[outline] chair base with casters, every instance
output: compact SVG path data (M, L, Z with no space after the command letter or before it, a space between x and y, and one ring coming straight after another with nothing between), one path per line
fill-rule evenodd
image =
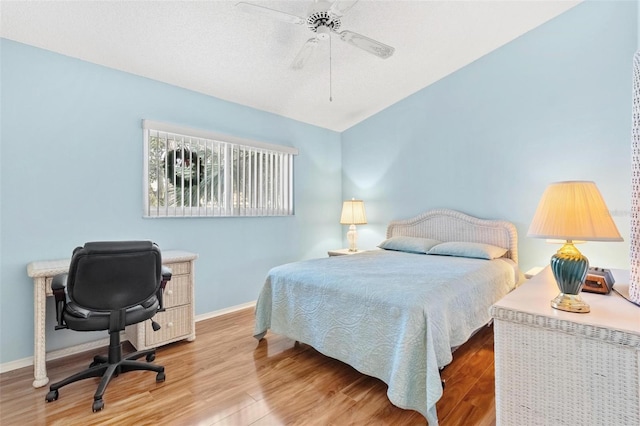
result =
M109 383L113 377L128 371L142 370L153 371L157 373L156 378L156 382L164 382L165 378L164 367L151 363L155 358L155 349L149 349L132 353L123 357L119 333L112 333L110 337L109 356L95 356L93 361L88 368L50 386L50 390L46 396L46 401L49 402L57 400L59 396L59 389L64 386L85 379L95 377L102 377L94 396L94 399L92 408L94 413L104 408L103 396ZM137 361L136 360L145 356L147 362Z
M88 243L74 251L68 274L55 276L51 285L56 303L57 330L67 328L78 331L108 330L110 338L108 355L96 355L88 368L52 385L44 400L51 402L59 399L59 389L74 382L95 377L101 378L93 399L93 413L104 409L103 396L110 381L121 373L139 370L156 372L156 382L165 382L164 366L154 364L156 349L143 350L124 355L119 333L128 325L151 319L154 331L160 330L160 325L151 318L158 312L163 310L163 292L167 282L171 279L171 270L161 265L160 252L156 245L150 242L104 242L99 243ZM146 361L137 361L144 357ZM148 288L138 289L144 285Z

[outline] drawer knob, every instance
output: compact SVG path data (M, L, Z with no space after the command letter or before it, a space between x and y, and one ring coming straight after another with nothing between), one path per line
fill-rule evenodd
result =
M174 326L173 322L170 322L166 325L170 328Z
M168 296L173 295L173 291L171 290L167 290L166 293Z

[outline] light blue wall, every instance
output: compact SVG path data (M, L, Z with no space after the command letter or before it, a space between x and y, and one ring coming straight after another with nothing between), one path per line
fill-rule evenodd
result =
M509 219L519 228L522 268L546 264L555 247L525 236L539 198L548 182L570 179L596 180L625 239L625 243L589 243L580 248L597 265L628 267L632 55L639 45L637 2L587 2L341 134L6 40L0 40L1 89L0 180L0 364L32 355L32 284L25 271L29 261L68 257L72 248L88 240L144 238L156 240L163 249L184 249L200 253L196 266L196 310L199 315L256 299L268 268L285 262L326 255L325 250L345 245L343 228L336 224L342 198L365 198L369 224L358 227L361 248L373 247L382 240L388 220L410 217L430 207L452 207L483 217ZM146 118L297 147L301 152L296 161L296 217L283 218L201 219L141 219L142 156L140 120ZM54 331L51 315L48 322L48 351L77 341L76 332ZM103 335L83 337L91 341Z
M485 218L501 218L514 222L519 232L522 269L548 264L549 258L558 247L525 236L541 195L548 184L555 181L584 179L596 181L624 239L625 243L589 243L579 247L593 264L611 267L628 267L631 160L630 156L632 60L637 41L637 2L584 2L562 15L348 130L343 133L343 196L365 199L369 224L359 227L360 248L372 247L384 238L385 226L390 219L411 217L429 208L453 208Z
M182 249L200 254L196 264L196 314L202 314L256 300L269 268L286 262L326 255L326 249L341 247L341 230L337 223L341 206L341 165L340 134L165 84L81 61L3 39L1 43L1 175L0 364L33 355L33 285L26 273L26 265L33 260L68 258L74 247L90 240L149 239L156 241L162 249ZM295 162L295 189L296 213L295 217L192 219L142 219L142 138L141 121L143 117L262 141L298 147L300 153ZM77 341L79 333L53 330L53 316L49 315L47 330L47 349L52 350ZM82 340L94 340L106 335L82 335ZM54 306L49 299L49 314Z

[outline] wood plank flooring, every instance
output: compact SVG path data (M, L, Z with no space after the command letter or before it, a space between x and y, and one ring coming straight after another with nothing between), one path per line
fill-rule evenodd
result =
M387 386L381 381L362 374L342 363L319 353L309 346L272 333L259 343L253 337L253 308L196 323L196 341L175 343L158 349L155 362L165 366L166 379L165 383L156 383L153 372L128 372L117 377L110 383L104 397L105 409L93 414L91 406L98 379L89 379L61 388L59 400L48 403L44 400L49 387L32 388L33 372L31 367L0 374L0 421L1 425L200 425L204 426L231 425L273 426L278 425L426 425L426 420L418 412L397 408L390 403L386 395ZM485 327L454 354L454 361L442 372L446 382L444 394L437 406L440 425L495 425L493 345L492 328ZM104 351L87 352L48 362L48 374L51 381L58 381L87 366L93 356ZM133 350L127 342L125 351Z

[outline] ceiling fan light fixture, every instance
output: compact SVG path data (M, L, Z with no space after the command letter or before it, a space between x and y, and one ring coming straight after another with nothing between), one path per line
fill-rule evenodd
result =
M321 40L325 40L329 38L330 36L330 31L329 27L322 25L316 28L317 38Z

